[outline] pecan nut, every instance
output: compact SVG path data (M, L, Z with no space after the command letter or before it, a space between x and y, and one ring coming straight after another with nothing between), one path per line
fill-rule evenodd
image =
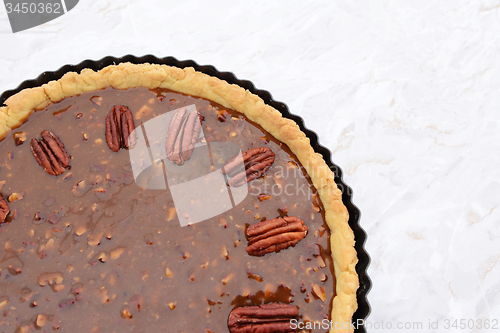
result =
M274 303L270 303L257 306L250 306L238 307L231 311L228 320L228 328L231 333L248 333L252 332L259 333L284 332L296 332L297 330L292 328L291 321L293 319L297 319L299 311L297 307L290 304Z
M176 111L171 119L167 133L166 144L166 152L168 160L172 163L177 165L181 165L191 157L196 143L199 137L201 130L201 121L198 112L188 112L186 108L182 107Z
M285 249L296 244L306 236L308 228L301 219L293 216L288 217L282 217L270 220L262 221L247 228L248 245L246 251L251 255L260 256Z
M5 199L1 196L0 197L0 223L4 223L9 212L9 206Z
M241 153L242 158L238 158L240 155L235 156L227 161L221 170L223 174L227 174L230 178L227 185L235 187L243 185L245 182L249 182L259 177L263 176L273 163L275 159L275 155L272 150L266 147L260 147L258 148L254 148Z
M120 148L128 148L134 145L136 140L135 131L135 126L132 113L126 106L120 105L115 105L106 117L106 128L105 132L106 136L106 141L110 149L115 152L118 152Z
M66 169L69 165L69 158L64 146L60 139L51 131L45 130L41 132L41 138L39 141L32 137L30 144L31 152L38 163L48 174L57 176L65 172Z

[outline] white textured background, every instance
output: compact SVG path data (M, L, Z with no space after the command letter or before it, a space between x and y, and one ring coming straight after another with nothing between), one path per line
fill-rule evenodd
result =
M56 20L20 33L12 34L4 7L0 6L0 92L14 88L24 80L37 77L41 72L106 56L141 55L174 56L181 60L192 59L203 65L210 64L223 71L233 71L238 78L251 80L257 88L269 90L276 100L285 102L292 112L303 117L307 126L319 134L321 143L333 151L333 161L343 168L345 181L354 189L354 202L362 212L361 225L368 233L367 250L373 261L368 271L374 285L368 296L372 311L368 321L380 329L367 329L368 332L386 332L388 324L422 322L422 329L398 329L407 332L500 332L499 321L495 329L445 329L445 320L466 319L500 321L500 211L500 57L500 1L319 1L313 2L155 1L81 0L74 9ZM429 321L439 322L439 329L429 329Z

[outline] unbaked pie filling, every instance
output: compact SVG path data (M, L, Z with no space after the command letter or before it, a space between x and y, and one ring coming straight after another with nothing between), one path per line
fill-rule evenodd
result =
M0 168L1 192L11 211L0 226L0 238L4 254L0 262L0 328L7 332L22 332L28 329L69 332L117 332L140 331L185 332L229 332L228 319L233 309L264 304L290 304L298 308L298 320L319 322L330 317L336 284L325 212L318 194L303 167L289 148L242 114L208 100L163 89L132 88L124 90L108 88L66 98L34 113L22 126L13 130L0 144ZM60 164L57 154L43 153L59 149L52 134L60 140L69 158L69 165ZM49 173L52 164L45 162L49 172L35 157L34 144L41 158L54 156L59 172ZM130 129L131 116L135 127Z

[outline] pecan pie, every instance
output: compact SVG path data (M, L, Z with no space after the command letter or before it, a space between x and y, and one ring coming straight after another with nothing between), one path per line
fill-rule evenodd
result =
M297 125L245 89L188 68L184 69L162 65L124 63L97 71L85 69L80 73L69 72L60 79L36 88L26 89L8 99L0 110L0 211L0 328L2 332L58 331L65 332L298 332L302 327L290 323L330 323L330 329L322 327L315 331L352 332L351 319L356 307L357 275L353 233L348 224L348 215L332 172Z

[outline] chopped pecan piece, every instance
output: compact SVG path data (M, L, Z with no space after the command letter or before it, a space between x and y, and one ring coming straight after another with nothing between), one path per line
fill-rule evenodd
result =
M4 198L0 196L0 223L4 223L7 216L10 210L9 209L8 203L4 200Z
M23 132L17 132L13 134L14 141L16 146L19 146L23 144L26 140L26 134Z
M246 250L250 255L261 256L268 253L280 251L296 244L306 236L308 228L301 219L291 216L289 217L282 217L257 223L247 228L248 244Z
M67 167L69 166L69 158L63 144L55 134L48 130L43 130L41 134L42 139L38 140L32 137L30 144L31 151L37 162L48 174L57 176L65 172Z
M221 170L223 174L227 174L230 178L227 185L235 187L243 185L245 182L249 182L259 177L263 176L273 163L275 159L275 155L268 147L258 147L260 148L255 148L242 152L241 158L238 158L240 155L234 157L227 161Z
M106 141L110 149L115 152L118 152L120 148L127 148L134 145L136 140L135 133L135 126L132 113L126 106L120 105L115 105L106 117Z
M259 333L286 332L296 332L297 330L292 328L291 320L298 318L298 307L288 304L272 303L255 306L247 306L235 308L230 314L228 320L228 328L231 333L248 333L252 332Z
M176 111L171 119L167 133L166 146L166 152L168 160L172 163L177 165L181 165L190 158L201 131L201 121L198 112L187 112L187 108L183 107Z

